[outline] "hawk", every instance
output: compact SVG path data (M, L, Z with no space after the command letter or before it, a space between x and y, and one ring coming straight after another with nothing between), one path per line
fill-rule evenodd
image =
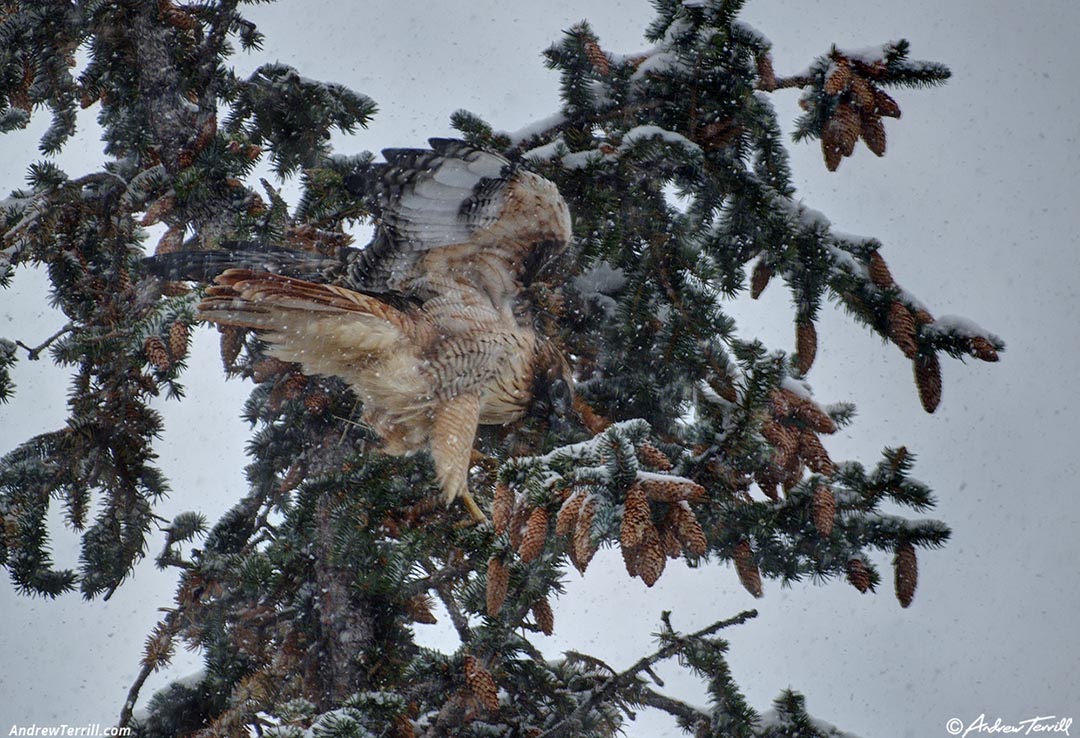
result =
M456 140L430 139L431 149L391 149L383 151L386 163L369 165L345 182L351 191L366 201L376 216L375 237L365 249L344 249L337 258L240 241L226 250L171 253L147 260L151 270L164 278L213 281L198 309L198 318L220 325L256 330L274 357L299 364L305 373L341 377L363 402L362 419L383 439L385 452L398 455L430 450L437 480L448 504L460 496L476 519L485 519L468 492L468 471L478 425L503 425L521 419L536 403L556 413L568 410L572 381L567 362L555 345L537 330L526 288L550 260L567 248L571 235L570 211L554 183L497 155Z

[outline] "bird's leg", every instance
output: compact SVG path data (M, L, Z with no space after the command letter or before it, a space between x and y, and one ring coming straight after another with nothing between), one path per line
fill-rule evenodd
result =
M487 518L485 514L479 507L470 493L467 489L461 496L462 501L473 519L473 523L480 524L487 522Z
M479 420L480 400L476 394L459 395L439 403L434 413L430 435L430 445L437 479L448 504L460 496L471 516L478 522L487 521L486 517L468 491L468 473L471 463L471 453Z

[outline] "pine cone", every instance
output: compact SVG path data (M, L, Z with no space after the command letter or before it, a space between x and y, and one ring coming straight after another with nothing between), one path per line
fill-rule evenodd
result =
M664 471L668 471L672 469L672 463L667 456L649 441L645 441L637 448L638 457L644 465Z
M546 598L541 598L532 605L532 613L537 625L545 635L552 635L554 623L554 615L551 606Z
M836 171L843 157L840 141L840 130L834 119L830 119L823 128L821 138L821 147L825 163L828 171Z
M929 312L924 309L919 309L915 311L914 316L918 325L927 325L934 322L934 318Z
M624 566L628 575L632 578L637 577L640 571L639 567L641 550L639 546L629 547L620 545L620 552L624 562Z
M703 556L707 551L707 540L701 525L692 511L680 505L672 505L669 512L673 515L675 535L687 553L693 556Z
M176 197L172 194L167 194L157 199L147 207L144 216L139 223L144 226L150 226L156 224L175 209L176 203Z
M878 115L897 119L901 117L901 111L896 101L881 89L873 87L874 101L874 109Z
M274 357L266 357L257 361L252 367L252 372L253 380L257 383L261 383L274 380L280 375L285 374L290 372L292 368L290 364Z
M232 371L236 360L243 346L245 333L244 329L233 326L219 326L220 336L220 351L224 367L228 371Z
M519 556L523 562L527 563L536 559L542 552L547 536L548 521L549 517L545 508L539 506L534 508L529 515L521 543L518 549Z
M590 38L585 38L583 42L586 57L600 76L607 77L610 73L610 63L606 55L599 46L597 42Z
M584 492L580 491L575 491L563 504L557 514L555 532L557 536L565 537L572 533L576 524L580 510L588 495Z
M514 504L514 496L509 487L504 484L497 484L495 490L492 506L492 520L494 531L496 535L501 535L506 532L508 526L511 520Z
M889 305L888 322L888 336L907 358L913 359L917 353L916 326L914 318L906 306L898 301L894 301Z
M775 459L777 465L783 466L791 455L796 454L798 449L797 435L782 424L768 417L762 424L761 434L774 448L777 452Z
M982 336L973 336L970 340L972 354L979 359L988 362L997 362L999 358L998 354L988 339Z
M836 126L838 130L836 142L843 156L851 156L860 135L860 115L854 107L846 103L841 103L836 109L830 122Z
M830 475L835 471L835 467L816 434L812 430L804 429L799 434L799 456L813 472L821 474Z
M768 284L773 273L773 267L762 258L756 262L751 275L751 290L750 292L752 299L758 299Z
M707 496L705 488L699 484L689 481L683 481L659 479L640 479L636 484L640 486L648 499L658 502L678 502L683 501L700 502L705 500Z
M862 593L868 592L872 583L869 571L863 561L859 559L852 559L847 562L846 572L848 581L857 589Z
M678 558L682 555L683 549L682 545L679 541L675 528L675 521L669 511L662 522L658 529L661 545L665 553L668 557L673 559Z
M796 338L797 368L800 373L804 375L810 370L816 357L817 345L817 338L816 329L813 323L808 321L804 322L799 321L796 325Z
M854 74L852 80L851 85L852 97L861 111L873 112L875 104L874 88L867 80L858 74Z
M917 585L917 559L913 545L907 541L898 546L894 562L895 570L895 593L902 607L906 608L911 604Z
M873 284L882 289L890 289L894 287L895 283L886 262L877 250L870 252L869 259L869 275Z
M498 690L493 678L489 672L481 666L476 658L470 655L465 657L464 667L466 682L469 689L483 707L492 713L499 712Z
M182 360L186 354L188 345L189 329L187 325L180 321L175 321L170 327L168 338L168 344L169 352L175 361Z
M737 573L741 583L756 599L763 596L762 584L759 570L753 559L750 544L746 541L740 541L734 548L734 561Z
M148 336L144 343L144 353L148 362L161 371L166 371L170 368L171 363L167 349L164 342L157 336Z
M819 485L814 490L812 502L812 518L814 526L823 538L828 538L831 534L835 523L836 507L835 495L832 490L823 485Z
M821 434L831 434L836 432L837 428L835 421L812 401L791 394L795 399L791 402L792 416L812 430Z
M487 570L486 599L486 609L489 616L493 618L497 616L503 605L508 592L509 574L509 569L497 556L489 559Z
M913 362L915 379L922 406L926 412L931 413L935 411L941 400L942 384L940 365L936 353L917 355Z
M884 155L886 150L886 133L880 117L876 114L864 112L861 117L860 134L869 149L876 155L880 157Z
M620 544L624 550L634 548L641 544L646 528L652 525L651 508L643 490L639 484L634 484L627 493L624 505L620 537Z
M650 523L645 532L639 549L638 566L638 574L648 587L652 587L661 575L666 565L667 558L662 545L659 534L654 526Z
M786 496L789 492L802 481L804 470L803 458L798 454L791 457L782 469L780 481Z
M853 77L851 68L847 60L841 57L834 60L834 69L827 77L824 84L823 89L826 94L834 96L839 94L846 90L851 82Z
M573 547L575 563L580 572L584 573L596 550L596 546L593 540L591 531L596 512L597 503L595 498L589 496L582 506L578 516L573 539Z

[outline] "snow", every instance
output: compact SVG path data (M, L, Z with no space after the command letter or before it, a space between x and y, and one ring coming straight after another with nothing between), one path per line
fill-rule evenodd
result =
M638 470L636 474L637 479L641 481L654 482L671 482L679 484L698 486L696 482L688 478L676 475Z
M689 151L700 154L701 150L700 146L678 133L653 125L643 125L632 128L623 135L623 142L619 149L621 151L640 140L652 138L659 138L666 142L681 146Z
M663 50L651 55L638 65L631 79L639 79L649 72L660 73L683 65L676 53L667 50Z
M523 127L514 131L499 131L499 135L504 135L508 137L514 145L518 145L534 138L549 130L558 126L566 122L567 118L562 112L558 112L539 119Z
M554 159L559 155L560 149L566 146L561 136L550 142L526 151L522 154L523 158L535 161L541 161Z
M880 62L884 62L888 54L892 53L896 47L896 42L887 42L887 43L853 49L837 49L838 52L849 59L868 65L872 65Z
M949 314L936 317L934 322L924 329L931 333L942 334L957 334L970 337L979 336L987 336L991 334L969 318Z
M812 392L809 385L806 382L789 377L784 377L779 385L784 389L787 389L801 398L808 400L812 400Z
M563 167L570 170L584 169L604 159L607 155L597 150L596 149L569 153L563 156L560 162Z
M612 267L608 261L603 260L594 264L590 269L574 278L572 282L573 287L584 296L591 297L603 294L608 295L618 292L627 283L623 269Z
M842 731L832 724L810 716L810 722L814 730L824 738L859 738L853 734ZM768 732L768 728L782 728L789 727L790 723L783 721L778 711L771 709L762 713L758 725L763 733Z

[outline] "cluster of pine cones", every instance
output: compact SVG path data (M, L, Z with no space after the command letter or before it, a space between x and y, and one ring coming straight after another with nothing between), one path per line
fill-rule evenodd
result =
M823 92L836 103L833 112L822 127L821 145L825 163L829 171L836 171L843 157L851 155L860 136L869 149L878 156L883 156L886 148L886 135L882 121L883 117L900 118L901 110L895 100L874 83L886 73L884 62L868 64L856 59L850 59L834 49L831 55L833 63L825 78ZM806 110L812 103L805 96L799 103Z

